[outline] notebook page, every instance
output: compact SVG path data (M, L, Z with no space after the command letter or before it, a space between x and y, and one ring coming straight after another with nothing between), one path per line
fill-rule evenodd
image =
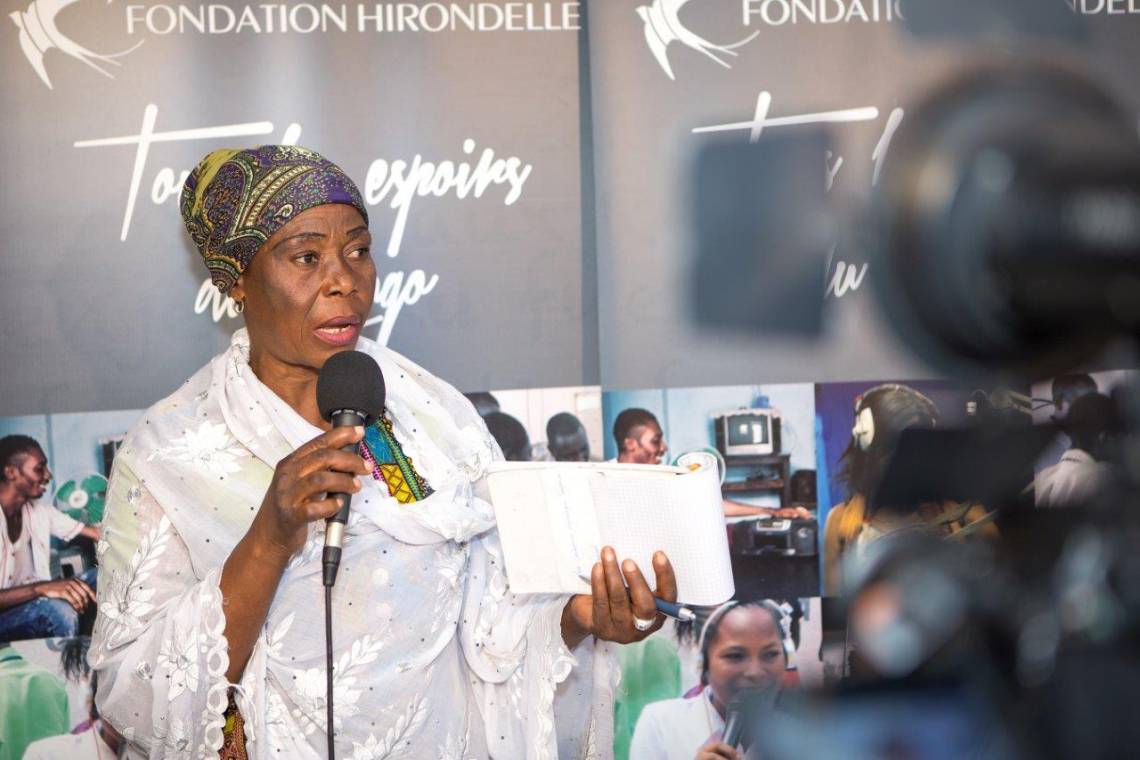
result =
M571 535L573 529L585 535L585 544L590 552L597 536L595 513L588 491L580 485L562 483L557 473L542 467L507 467L503 471L489 473L485 483L494 509L511 590L517 593L589 593L589 583L581 579L577 554L583 550L574 545Z
M573 588L578 593L590 593L590 587L588 580L593 565L598 559L601 543L595 507L589 482L592 472L578 468L544 468L541 472L545 501L554 543L558 552L556 563L559 568L561 588ZM552 558L548 556L543 561L551 562Z
M594 488L593 498L602 542L615 547L619 557L634 559L652 587L656 585L651 560L654 551L663 550L673 564L678 584L678 599L686 604L715 605L731 599L734 589L718 475L715 469L678 475L672 469L657 473L639 473L633 477L629 473L601 470L591 484Z
M621 558L630 558L637 562L651 585L655 583L650 557L658 548L668 553L678 576L680 601L693 604L717 604L733 596L733 584L718 481L715 471L681 474L682 470L664 467L579 463L495 463L488 474L487 483L496 515L511 587L517 593L589 593L589 585L578 576L588 576L602 545L613 545Z

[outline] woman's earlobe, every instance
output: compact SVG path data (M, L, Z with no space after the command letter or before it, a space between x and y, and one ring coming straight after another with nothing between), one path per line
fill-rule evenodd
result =
M232 303L232 311L239 315L243 313L245 309L245 295L242 285L240 276L226 294Z

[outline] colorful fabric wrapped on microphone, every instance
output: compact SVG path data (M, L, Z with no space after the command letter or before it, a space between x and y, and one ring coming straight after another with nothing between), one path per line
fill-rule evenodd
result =
M365 438L358 447L358 451L372 469L373 477L386 483L390 495L402 504L409 504L426 498L432 491L425 481L416 471L410 459L404 455L401 447L392 430L392 424L385 413L366 429Z

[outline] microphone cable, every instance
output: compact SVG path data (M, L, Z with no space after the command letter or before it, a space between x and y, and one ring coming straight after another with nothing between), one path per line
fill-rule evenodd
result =
M382 371L374 358L360 351L345 351L332 355L322 367L318 375L316 391L317 403L322 417L335 428L347 426L368 426L384 412L386 390ZM329 493L339 499L340 511L327 519L322 561L322 582L325 592L326 684L326 728L328 760L335 760L334 729L334 661L332 639L332 591L340 564L345 528L348 521L351 498L350 493ZM355 448L359 454L360 443Z
M324 587L325 595L325 623L326 645L326 686L327 754L328 760L335 760L334 733L334 692L333 669L332 624L332 585L327 583Z

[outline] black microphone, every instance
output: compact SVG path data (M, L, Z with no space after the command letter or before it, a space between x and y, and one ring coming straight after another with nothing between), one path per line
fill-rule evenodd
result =
M383 413L385 401L385 384L381 369L372 357L360 351L344 351L331 356L320 370L316 388L318 406L322 417L330 422L334 428L345 426L367 426ZM339 511L327 520L326 536L322 556L323 581L326 588L334 585L340 562L345 525L348 518L351 495L344 493L328 493L340 503ZM352 451L356 444L345 447L345 451Z
M766 691L756 688L746 688L736 693L727 706L725 720L725 726L722 742L731 747L735 747L749 741L749 733L756 716L757 709Z

